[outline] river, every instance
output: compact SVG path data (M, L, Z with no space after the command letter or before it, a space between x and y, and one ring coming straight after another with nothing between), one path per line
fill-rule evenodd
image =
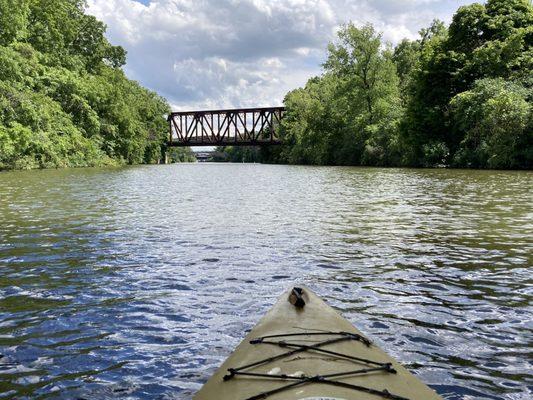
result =
M269 166L257 164L183 164L118 168L0 172L0 398L107 399L189 399L283 291L296 283L306 285L323 297L358 328L447 399L531 399L533 384L530 343L532 338L533 173L525 172Z

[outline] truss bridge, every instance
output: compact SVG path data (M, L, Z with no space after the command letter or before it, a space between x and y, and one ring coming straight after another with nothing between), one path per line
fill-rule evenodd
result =
M285 107L269 107L267 108L255 108L220 110L175 112L168 116L169 130L169 146L261 146L282 144L278 135L280 124L285 112Z

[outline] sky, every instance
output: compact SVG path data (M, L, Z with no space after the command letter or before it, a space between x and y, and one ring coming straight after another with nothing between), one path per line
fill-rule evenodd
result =
M113 45L122 45L128 52L127 64L124 69L128 77L165 97L175 111L227 108L271 106L280 106L287 91L303 86L308 79L321 73L321 64L325 61L327 44L335 39L337 31L342 24L351 21L357 25L372 23L383 35L384 39L396 45L402 38L416 38L420 29L428 26L435 17L450 23L452 15L459 6L474 2L471 0L88 0L88 12L107 24L107 36Z

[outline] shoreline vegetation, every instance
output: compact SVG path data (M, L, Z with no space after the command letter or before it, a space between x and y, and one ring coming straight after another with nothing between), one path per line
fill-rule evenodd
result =
M404 40L394 47L384 41L372 25L358 26L348 23L339 30L338 37L328 48L322 74L309 80L305 86L288 93L284 101L287 111L280 130L284 146L263 148L243 147L219 148L227 161L322 165L512 169L532 169L533 160L533 7L528 0L488 0L484 5L476 3L458 8L449 27L437 20L421 32L418 40ZM126 52L122 47L111 45L104 36L107 27L94 17L85 14L85 0L0 0L0 170L156 163L165 158L172 162L194 161L191 149L166 149L167 127L165 116L171 110L166 100L126 77L122 69L126 62Z
M0 169L27 169L153 163L160 160L165 141L167 124L163 116L171 110L166 100L126 77L121 67L126 63L126 52L122 47L111 45L104 36L107 27L94 17L85 14L86 0L0 0Z
M476 3L458 8L449 27L437 19L426 29L421 29L419 39L413 41L404 39L395 47L383 41L382 36L371 24L359 27L349 23L340 28L337 40L329 45L322 75L310 79L304 87L291 92L284 98L287 112L279 133L287 145L277 148L253 148L231 147L216 149L226 153L226 160L293 164L413 167L439 167L501 169L532 169L533 159L533 7L528 0L488 0L485 5Z

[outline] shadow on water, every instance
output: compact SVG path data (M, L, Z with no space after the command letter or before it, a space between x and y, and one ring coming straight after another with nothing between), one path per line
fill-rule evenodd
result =
M337 168L206 164L0 173L0 398L140 398L190 398L288 285L298 282L309 285L387 351L448 399L526 399L531 397L530 340L531 336L532 173L516 172Z

